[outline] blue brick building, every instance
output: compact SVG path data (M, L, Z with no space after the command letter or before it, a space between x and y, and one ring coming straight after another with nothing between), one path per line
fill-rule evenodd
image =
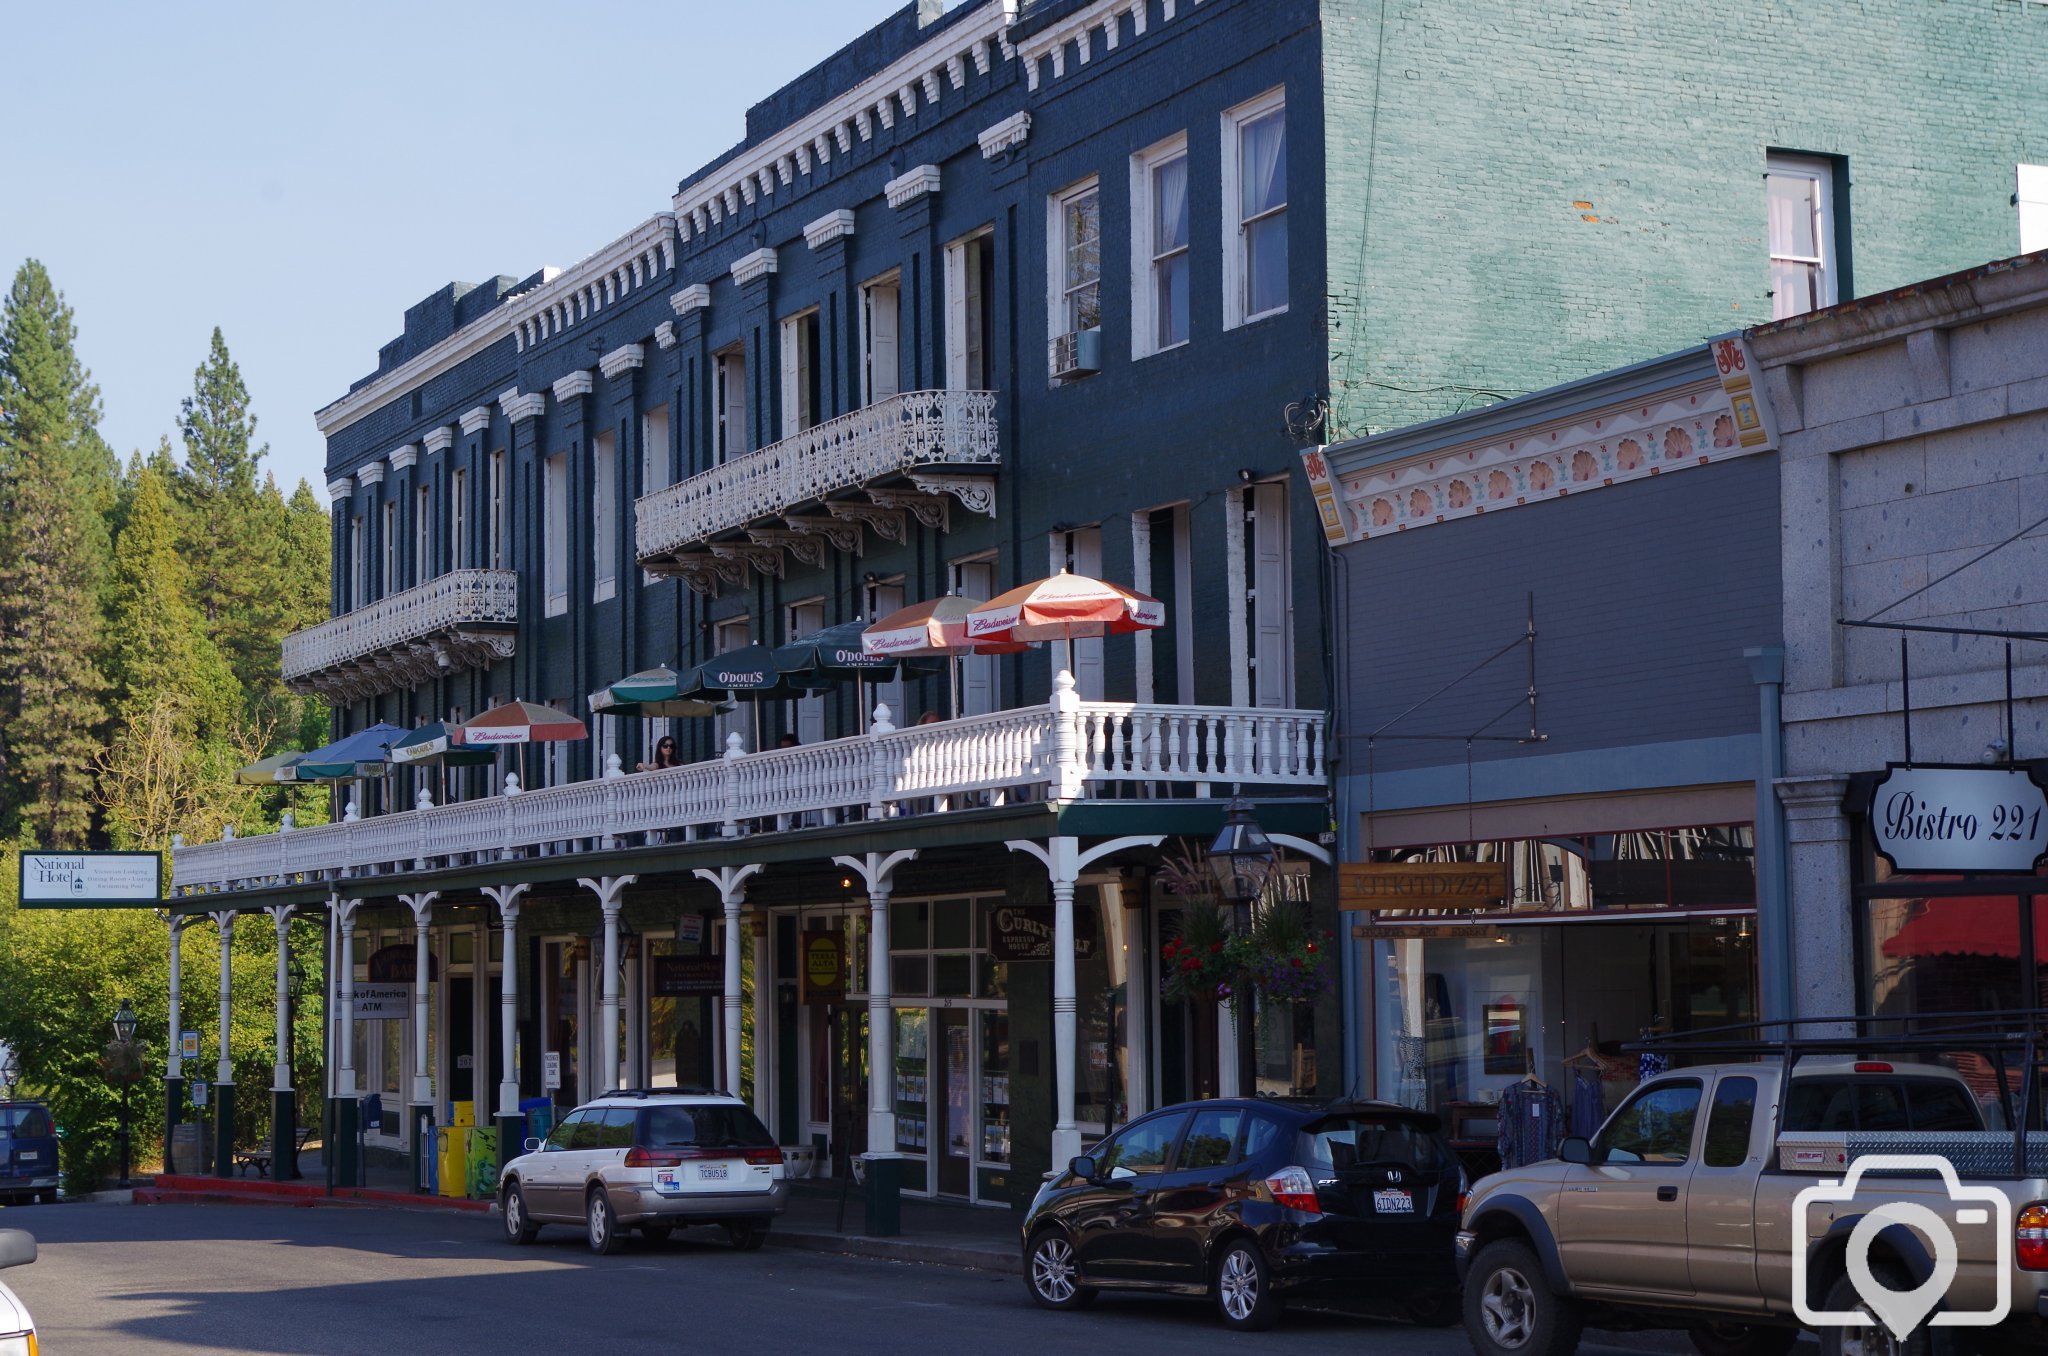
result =
M1344 998L1260 1017L1255 1070L1235 1068L1228 1008L1220 1020L1157 1001L1156 949L1180 907L1165 887L1176 840L1210 835L1232 790L1252 795L1336 927L1320 835L1331 823L1324 712L1332 703L1331 570L1315 499L1293 474L1301 447L1408 423L1675 348L1740 322L2002 251L2014 161L2043 139L2041 110L2025 104L1998 130L1892 113L2004 96L2045 30L2018 11L1830 24L1841 59L1785 69L1762 2L1649 22L1601 7L1536 17L1498 0L1441 19L1347 0L921 0L749 109L741 144L681 178L664 208L574 266L451 286L415 305L369 375L321 412L334 505L335 619L287 641L287 679L334 701L341 729L462 718L515 698L588 714L587 695L636 669L697 662L952 592L982 597L1067 567L1162 599L1163 629L963 662L957 715L946 675L834 690L693 722L592 720L590 741L515 749L498 768L398 775L357 789L352 823L181 851L175 877L191 912L286 903L327 908L376 951L424 925L445 948L430 1069L399 1024L355 1023L335 1096L369 1087L420 1107L545 1097L565 1105L624 1078L743 1085L786 1145L911 1153L922 1190L994 1201L1027 1196L1040 1168L1144 1107L1214 1089L1339 1090L1363 1076L1355 953ZM1056 927L1053 961L1023 960L995 919ZM803 980L812 945L840 955L842 995ZM663 734L681 744L683 770L632 774ZM688 989L680 960L718 963L716 998ZM1648 80L1644 58L1669 48L1681 69Z

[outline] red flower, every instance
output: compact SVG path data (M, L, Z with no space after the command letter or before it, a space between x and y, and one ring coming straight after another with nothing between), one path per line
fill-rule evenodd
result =
M1302 963L1301 958L1297 957L1295 958L1291 958L1291 965L1295 968L1301 968Z
M1306 947L1307 952L1312 954L1316 952L1317 949L1314 943L1309 943Z
M1211 954L1219 954L1223 952L1225 946L1220 942L1216 942L1210 947Z
M1184 972L1192 973L1200 969L1200 961L1196 958L1191 956L1182 960L1181 967Z

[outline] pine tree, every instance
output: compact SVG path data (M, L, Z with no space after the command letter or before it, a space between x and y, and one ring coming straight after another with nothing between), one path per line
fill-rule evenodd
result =
M91 823L92 762L104 713L100 700L105 685L96 662L96 631L106 544L104 514L113 504L112 458L97 432L99 396L75 350L76 332L72 312L40 263L30 259L17 271L0 316L0 786L10 827L49 847L82 846Z

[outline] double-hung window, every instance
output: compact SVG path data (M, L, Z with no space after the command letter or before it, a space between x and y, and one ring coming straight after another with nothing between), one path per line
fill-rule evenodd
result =
M449 569L455 570L468 568L468 541L467 537L468 505L468 472L466 468L456 468L450 472L449 506L448 551Z
M901 274L893 272L863 284L860 290L860 305L863 404L870 404L897 395L900 389Z
M596 436L592 443L593 454L591 533L593 569L592 602L602 602L615 596L617 585L618 526L616 436L608 430Z
M505 569L507 560L506 541L508 533L507 501L508 491L508 468L506 451L498 450L490 453L488 467L489 493L486 564L491 569Z
M1225 321L1226 328L1288 309L1287 155L1284 90L1276 89L1223 114L1224 129Z
M429 485L419 485L415 490L414 540L412 575L414 585L423 583L437 575L432 559L432 539L431 492Z
M1141 298L1133 324L1133 355L1142 356L1177 346L1188 341L1189 247L1188 163L1186 136L1179 135L1132 157L1134 295Z
M745 354L742 346L736 345L714 355L714 380L713 397L716 415L716 460L720 465L749 451L747 425L747 379Z
M1838 299L1833 162L1819 158L1771 155L1767 160L1766 183L1773 319L1785 319L1834 305Z
M544 459L543 511L545 519L544 556L544 616L561 615L567 613L569 578L568 543L568 491L569 487L568 456L557 454Z
M823 402L822 394L823 364L821 357L819 308L813 307L783 321L781 353L782 374L781 391L782 438L792 437L821 421Z
M1092 178L1054 197L1053 206L1055 251L1052 259L1054 304L1051 330L1055 335L1099 328L1101 317L1100 183Z

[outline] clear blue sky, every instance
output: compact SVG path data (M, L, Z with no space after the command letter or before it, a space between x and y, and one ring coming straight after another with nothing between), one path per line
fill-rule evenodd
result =
M217 324L248 381L271 468L288 491L300 476L321 487L324 449L311 415L374 367L377 348L400 332L404 309L445 283L568 265L667 206L677 179L741 139L746 108L901 6L904 0L618 0L549 4L526 0L353 0L340 4L127 3L8 5L4 133L0 131L0 270L9 279L25 257L41 258L77 313L82 355L104 393L104 435L122 458L168 435Z

